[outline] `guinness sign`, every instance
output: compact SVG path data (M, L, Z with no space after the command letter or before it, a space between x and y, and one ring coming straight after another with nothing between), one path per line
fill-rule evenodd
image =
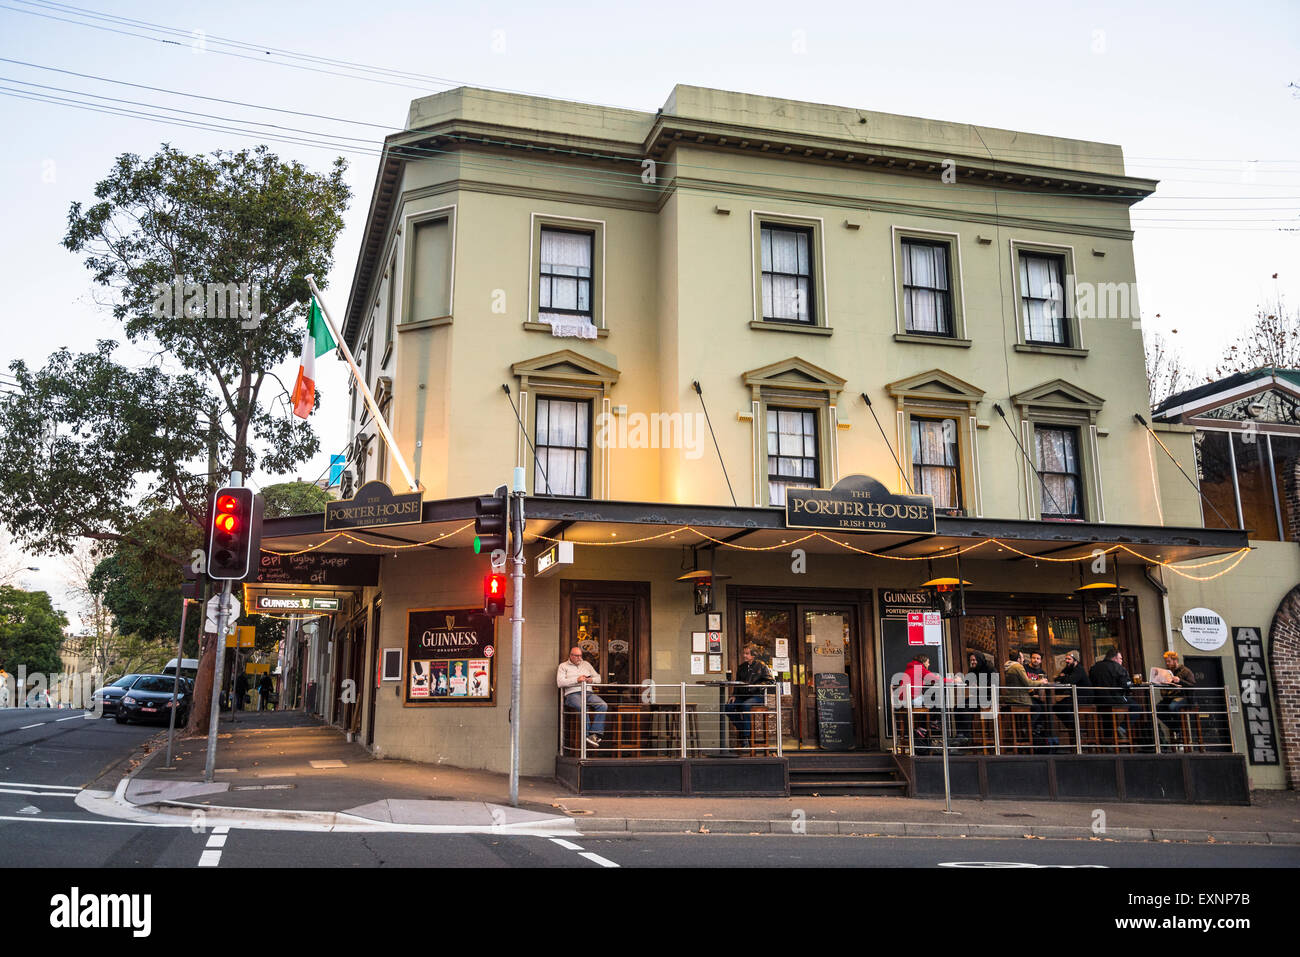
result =
M935 534L936 528L932 496L893 494L874 478L859 474L844 477L830 489L787 489L786 524L788 528L816 529L825 531Z
M326 503L324 530L329 531L408 524L421 522L422 492L418 491L396 495L386 483L377 480L368 482L360 488L354 498Z

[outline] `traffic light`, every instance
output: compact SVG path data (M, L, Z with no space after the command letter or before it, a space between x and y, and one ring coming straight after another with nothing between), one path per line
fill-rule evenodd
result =
M263 505L261 496L255 495L252 489L241 487L225 487L217 490L214 496L210 528L210 553L208 559L208 575L215 580L242 580L257 570L253 557L258 554L261 536Z
M484 613L489 616L499 616L503 614L505 609L506 583L506 575L499 573L491 573L484 577Z
M476 499L476 513L474 550L476 554L506 548L506 533L508 518L508 495L506 486L499 486L493 495L481 496Z

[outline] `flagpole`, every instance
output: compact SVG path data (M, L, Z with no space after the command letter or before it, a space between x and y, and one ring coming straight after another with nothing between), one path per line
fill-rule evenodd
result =
M333 322L328 310L323 301L323 297L316 285L312 276L308 276L307 281L320 308L323 316L358 385L364 401L372 416L376 425L389 449L392 453L411 491L420 491L405 460L393 439L385 421L380 413L371 393L346 343Z

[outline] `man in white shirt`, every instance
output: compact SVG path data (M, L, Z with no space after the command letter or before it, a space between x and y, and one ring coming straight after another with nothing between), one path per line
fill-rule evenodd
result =
M586 736L588 744L593 747L599 747L601 734L604 728L607 703L590 689L589 684L599 681L599 676L590 663L584 660L581 647L570 648L569 658L558 665L556 683L564 694L564 706L576 711L582 709L581 696L585 693L588 714Z

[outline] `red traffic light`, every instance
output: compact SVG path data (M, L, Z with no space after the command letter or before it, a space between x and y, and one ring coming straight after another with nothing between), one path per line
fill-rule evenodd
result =
M261 535L262 500L251 489L244 487L223 487L216 491L213 500L208 548L208 576L215 580L244 580L255 567Z
M217 496L216 505L217 511L223 513L236 512L239 508L239 500L235 495L227 494L221 494Z
M505 607L506 578L504 574L492 573L484 577L484 613L490 616L498 616L504 613Z

